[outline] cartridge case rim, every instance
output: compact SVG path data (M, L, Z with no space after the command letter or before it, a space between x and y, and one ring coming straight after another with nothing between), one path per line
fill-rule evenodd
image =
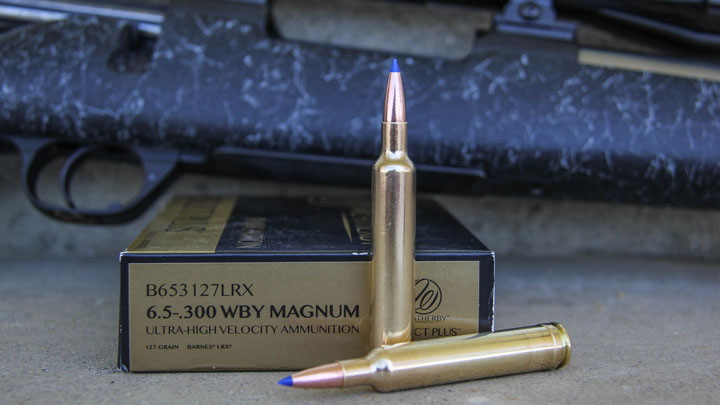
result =
M562 362L555 369L560 369L566 366L569 362L571 357L572 351L571 342L567 330L560 324L555 322L551 322L550 325L554 326L559 332L559 336L562 344L565 349L565 356Z

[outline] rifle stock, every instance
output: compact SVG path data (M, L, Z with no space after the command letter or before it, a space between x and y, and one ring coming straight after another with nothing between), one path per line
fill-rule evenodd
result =
M259 177L352 185L368 185L370 164L377 151L384 72L392 55L291 41L267 35L262 12L222 16L184 11L167 11L161 33L151 49L129 46L126 21L94 17L73 17L60 21L19 27L0 37L0 131L24 151L26 187L32 202L51 217L78 222L115 223L134 219L160 192L177 168ZM704 78L688 78L579 64L574 44L490 34L479 39L473 53L461 60L402 57L409 120L410 154L417 165L419 190L469 194L497 193L703 208L720 207L720 146L717 142L720 84ZM138 151L149 176L163 181L147 182L142 194L124 210L83 212L69 203L67 207L44 207L32 190L33 171L47 156L32 153L61 145L76 145L88 153L107 144ZM131 68L119 68L114 62L129 51ZM64 185L75 164L68 164Z

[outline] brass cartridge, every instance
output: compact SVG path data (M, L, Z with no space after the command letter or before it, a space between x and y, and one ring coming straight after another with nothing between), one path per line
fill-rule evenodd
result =
M415 223L415 168L407 153L407 123L405 119L405 105L400 73L395 62L388 78L385 103L385 110L382 126L382 152L372 168L372 224L373 256L371 265L372 269L372 287L370 347L410 341L413 310Z
M539 325L484 334L466 335L405 343L375 348L366 357L332 363L305 370L281 380L281 384L303 388L323 388L368 385L382 392L526 372L559 369L570 361L571 346L569 337L565 329L557 323L546 323Z

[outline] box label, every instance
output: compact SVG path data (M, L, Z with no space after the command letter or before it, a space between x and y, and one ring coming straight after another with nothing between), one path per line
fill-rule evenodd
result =
M132 371L187 370L298 369L341 359L364 356L368 351L370 271L368 262L283 262L237 263L129 263L129 333L130 365ZM475 261L425 261L416 263L414 339L421 339L478 332L478 309L479 263Z

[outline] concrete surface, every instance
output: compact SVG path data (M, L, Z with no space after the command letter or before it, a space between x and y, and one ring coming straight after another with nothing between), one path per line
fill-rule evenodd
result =
M342 0L327 1L321 0L307 0L300 2L292 0L274 0L272 11L273 21L282 38L364 49L380 50L418 56L437 56L452 59L461 59L471 52L478 32L491 30L493 14L479 6L461 8L454 4L401 2Z
M0 403L121 403L225 403L245 401L282 403L335 402L360 403L410 401L420 403L448 401L478 404L487 403L719 403L720 399L720 270L718 264L587 257L533 259L499 257L497 279L497 327L501 329L555 320L566 325L575 351L568 367L557 371L526 374L385 394L376 393L365 387L345 390L301 390L282 387L275 382L287 373L273 372L179 373L138 374L116 372L118 267L114 257L98 259L5 259L0 274Z

